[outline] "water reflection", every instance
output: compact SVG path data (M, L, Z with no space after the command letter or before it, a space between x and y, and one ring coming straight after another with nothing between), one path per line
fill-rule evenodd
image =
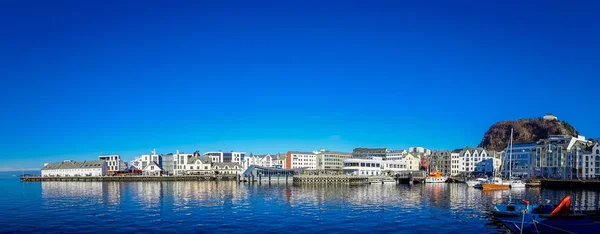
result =
M600 198L598 192L579 190L568 191L564 190L520 189L493 191L481 191L462 184L443 184L407 185L385 184L358 186L334 185L313 185L293 186L285 183L241 184L234 182L215 182L188 181L180 182L42 182L42 210L54 214L56 219L72 220L74 216L89 217L107 225L127 219L130 224L128 231L158 232L152 224L161 221L160 229L165 231L185 224L191 228L202 227L218 228L222 231L233 231L252 226L256 230L285 231L291 225L304 225L313 230L335 232L345 231L360 232L365 230L385 232L393 232L400 228L417 232L432 231L431 222L444 226L448 230L458 230L475 233L503 231L489 216L494 203L527 199L533 202L544 202L548 198L555 203L568 194L573 196L575 209L595 209L599 207ZM354 226L340 228L340 223L361 223ZM290 220L275 224L271 220Z

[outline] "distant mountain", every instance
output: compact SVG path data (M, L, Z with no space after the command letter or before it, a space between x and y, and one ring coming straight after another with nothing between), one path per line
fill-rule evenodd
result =
M513 138L513 144L533 142L546 138L550 135L579 135L578 131L568 123L564 121L552 120L546 120L542 118L531 118L529 119L511 120L503 121L493 124L485 134L479 146L490 150L499 151L505 150L509 143L511 128L514 129Z

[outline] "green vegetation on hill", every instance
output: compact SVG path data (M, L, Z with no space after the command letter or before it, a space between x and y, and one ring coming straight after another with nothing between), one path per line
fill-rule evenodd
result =
M505 149L509 145L511 128L514 129L513 138L513 144L533 142L546 138L550 135L577 135L579 134L575 128L565 121L551 120L545 120L541 118L532 118L528 119L512 120L503 121L493 124L485 134L479 146L490 150L501 151Z

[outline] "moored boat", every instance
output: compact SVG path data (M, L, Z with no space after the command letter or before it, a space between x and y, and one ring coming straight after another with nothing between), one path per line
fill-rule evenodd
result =
M571 201L571 197L567 196L556 206L548 204L544 205L531 205L525 200L525 205L517 205L511 204L503 206L500 204L495 207L493 214L501 221L504 226L514 233L597 233L600 229L600 222L595 221L595 214L588 214L580 212L576 214L570 211Z
M510 180L509 183L510 188L512 189L516 189L525 188L526 186L526 184L520 180Z
M447 181L448 177L444 176L442 176L440 172L436 170L435 172L430 173L428 177L425 180L426 183L444 183Z
M482 185L482 189L487 190L498 190L509 189L510 184L506 182L503 182L501 178L497 177L495 177L486 182L481 184Z
M466 186L472 187L476 187L482 183L486 181L486 179L482 178L478 178L474 180L467 180L465 183L468 185Z
M395 183L397 182L393 179L389 178L390 179L384 179L380 182L385 183Z

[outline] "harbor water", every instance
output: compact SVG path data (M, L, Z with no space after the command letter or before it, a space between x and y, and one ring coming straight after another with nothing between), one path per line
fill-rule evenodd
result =
M18 177L5 176L0 179L1 192L0 201L0 233L101 233L155 233L159 232L198 233L278 233L286 232L301 233L401 233L506 233L505 229L491 217L490 212L495 202L517 201L524 198L534 202L543 202L547 199L557 202L566 195L573 195L575 209L598 209L600 196L597 191L577 190L550 190L538 188L487 192L468 187L464 184L432 184L418 185L377 184L360 186L336 185L317 185L295 186L283 183L260 183L250 184L231 182L190 181L174 182L20 182Z

